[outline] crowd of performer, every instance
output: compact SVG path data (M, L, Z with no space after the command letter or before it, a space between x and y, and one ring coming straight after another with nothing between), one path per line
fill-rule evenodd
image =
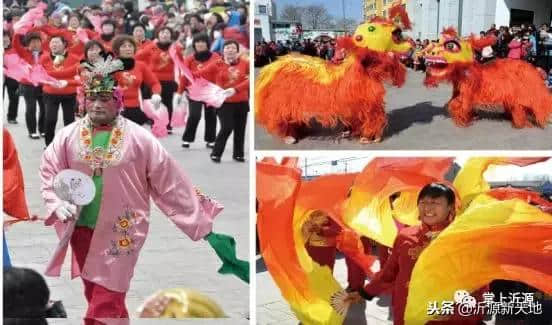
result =
M150 100L156 108L161 104L167 109L169 117L168 132L172 133L171 119L174 106L187 102L189 80L175 74L175 63L170 55L170 48L175 46L178 55L196 78L202 77L224 89L226 98L221 107L216 109L190 99L186 128L182 137L182 147L189 148L194 140L203 110L205 117L205 145L212 150L211 159L215 162L220 162L228 137L234 132L234 161L245 161L243 148L249 98L248 53L249 44L248 27L248 8L245 1L198 1L196 8L190 9L185 6L152 0L142 12L135 8L132 1L105 0L99 5L83 5L74 9L61 2L49 0L43 16L33 21L31 28L19 28L18 23L30 9L38 7L40 0L18 0L4 3L4 55L16 54L30 65L41 65L49 75L59 80L57 84L37 84L24 78L18 81L3 74L9 101L6 120L10 124L18 124L19 97L23 97L25 109L25 122L29 137L36 140L43 138L47 147L54 139L60 105L62 109L64 125L68 125L86 113L78 100L77 87L83 71L80 67L83 62L94 64L100 58L110 55L123 61L125 68L114 76L123 90L124 109L121 115L140 125L152 123L142 110L143 100ZM220 122L220 129L217 135L217 114Z

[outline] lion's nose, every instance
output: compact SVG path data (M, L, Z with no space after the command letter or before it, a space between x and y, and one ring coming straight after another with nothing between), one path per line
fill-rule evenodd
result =
M362 35L357 35L355 38L355 39L357 42L361 42L363 39Z

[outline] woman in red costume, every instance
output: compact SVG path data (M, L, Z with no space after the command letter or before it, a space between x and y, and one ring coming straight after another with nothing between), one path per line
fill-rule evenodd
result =
M173 94L177 91L178 86L175 80L174 71L174 64L169 54L169 49L173 42L174 31L168 27L163 27L158 30L156 40L145 47L136 54L136 60L143 61L148 66L159 81L161 86L161 96L162 102L167 108L169 115L169 125L167 125L167 129L172 133L172 128L170 124L173 110Z
M418 197L418 205L419 215L422 222L421 226L408 227L401 230L394 243L392 252L383 269L377 273L374 279L358 292L363 298L370 300L375 296L380 295L388 285L392 283L392 311L395 325L403 325L408 292L408 285L413 268L420 254L433 239L452 222L455 216L455 196L454 191L444 184L432 183L422 188ZM481 320L468 317L459 319L430 322L430 324L456 324L460 325L479 324ZM353 301L356 297L356 292L350 296Z
M133 38L127 35L120 35L113 42L113 50L115 54L124 64L124 70L116 73L115 78L123 92L124 108L122 115L136 123L142 125L149 120L140 108L139 95L139 89L143 84L147 84L152 90L154 94L151 100L154 105L158 105L161 101L161 86L157 78L145 63L135 59L136 44Z

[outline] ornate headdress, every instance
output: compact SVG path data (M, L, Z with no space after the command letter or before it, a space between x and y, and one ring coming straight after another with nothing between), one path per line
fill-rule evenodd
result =
M85 94L113 92L116 90L116 83L111 73L124 69L123 61L116 59L115 61L110 55L105 58L101 57L93 64L86 62L82 63L81 67L85 68L90 73L84 74L83 83Z
M93 63L85 62L81 63L81 67L87 72L81 74L82 87L79 87L78 92L79 102L84 102L84 96L87 96L103 94L113 94L113 95L117 101L117 105L121 110L123 107L123 99L122 90L117 87L116 81L113 77L113 73L124 69L124 65L122 61L118 59L113 59L111 55L106 56L108 57L100 57L97 62Z

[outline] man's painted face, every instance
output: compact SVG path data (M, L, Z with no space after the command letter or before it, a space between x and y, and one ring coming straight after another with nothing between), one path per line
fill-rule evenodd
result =
M419 217L422 222L428 225L433 226L441 224L452 221L454 207L450 206L446 198L442 196L434 198L427 196L421 198L418 203Z
M114 31L114 26L110 24L106 24L102 26L102 30L103 34L112 34Z
M116 101L112 93L108 92L102 93L95 93L87 94L85 98L85 108L93 124L97 125L101 125L110 124L116 117L118 113L118 109Z

